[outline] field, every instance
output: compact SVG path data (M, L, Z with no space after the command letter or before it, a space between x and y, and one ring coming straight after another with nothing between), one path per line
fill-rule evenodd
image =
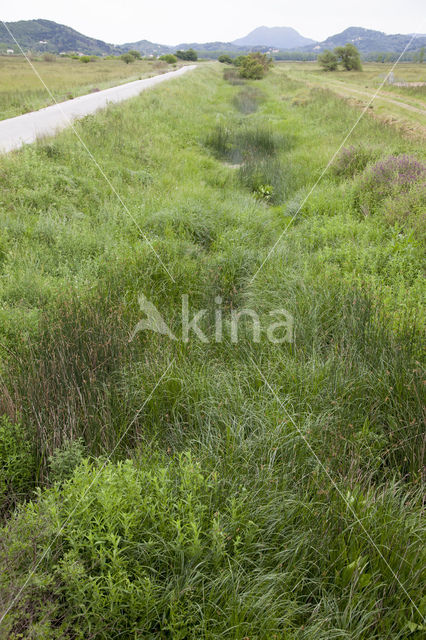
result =
M386 82L375 99L372 108L377 116L396 124L405 125L405 129L426 136L426 65L407 63L399 63L393 73L393 84ZM364 63L362 72L353 71L349 72L338 71L324 73L319 67L317 63L279 63L284 71L291 77L312 86L318 86L327 88L344 97L351 98L363 107L367 104L383 82L392 65L379 63ZM411 85L424 83L424 87ZM397 86L406 84L408 86Z
M422 341L424 324L425 156L418 139L366 114L340 150L342 141L359 116L359 110L325 88L311 88L277 64L263 81L243 81L214 63L78 122L76 129L102 169L102 174L71 130L0 158L1 193L0 236L0 506L4 524L0 533L0 639L289 640L420 640L424 632L425 547L422 514L424 454ZM199 311L198 333L181 322L188 304L190 321ZM150 305L155 305L167 328L159 322ZM138 323L154 318L149 329Z
M85 64L73 59L57 57L52 61L45 61L41 59L32 60L34 66L58 102L63 101L98 90L118 85L122 83L145 78L169 70L167 63L156 60L152 61L137 60L130 64L126 64L119 59L115 60L98 60ZM45 88L27 62L22 56L0 56L0 119L5 119L43 108L53 103Z

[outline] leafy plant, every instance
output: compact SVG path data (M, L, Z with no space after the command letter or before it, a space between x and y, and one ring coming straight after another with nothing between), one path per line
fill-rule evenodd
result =
M352 70L357 71L362 71L362 67L360 55L358 49L352 43L348 43L344 46L337 47L334 49L334 53L343 65L344 69L348 71Z
M218 57L218 61L223 64L233 64L233 59L227 54L223 54Z
M185 61L196 61L198 60L198 56L196 52L196 51L191 48L187 50L178 50L175 55L178 58Z
M120 56L120 59L127 64L133 63L135 61L135 57L130 53L125 53Z
M361 172L366 168L367 164L373 160L376 154L369 149L362 146L353 146L343 148L335 160L331 168L332 173L337 176L347 178L353 178L356 174Z
M178 59L175 55L171 54L167 54L160 56L160 58L159 59L168 63L169 64L174 64L176 63Z
M36 459L34 446L20 424L12 422L4 416L0 416L0 511L2 515L14 506L21 500L27 498L34 487Z
M323 53L318 56L318 62L324 71L333 71L337 70L339 61L337 55L329 50L325 50Z

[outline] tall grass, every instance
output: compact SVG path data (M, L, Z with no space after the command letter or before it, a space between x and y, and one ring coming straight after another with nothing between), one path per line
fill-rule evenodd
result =
M219 639L419 639L422 635L424 565L422 507L424 457L422 335L422 248L408 228L391 228L380 199L373 215L361 215L356 194L358 181L366 180L376 157L364 166L364 155L323 179L282 238L281 234L357 114L327 92L314 92L304 105L291 102L301 89L275 68L263 83L265 98L260 111L238 116L229 104L241 89L224 82L217 69L209 67L79 123L79 129L138 222L136 228L69 132L1 160L3 199L0 276L3 424L7 426L8 442L0 451L0 496L10 517L0 533L0 615L7 612L0 628L4 638L134 638ZM153 302L176 337L181 337L181 293L189 294L191 318L199 309L207 309L200 325L210 341L203 344L191 333L188 344L147 330L128 340L143 313L137 305L141 291ZM241 325L238 344L230 339L230 313L253 308L267 327L273 310L284 309L295 318L294 343L272 344L262 330L259 342L253 342L249 323ZM354 131L353 146L362 150L366 137L379 158L422 154L413 141L366 117ZM215 340L216 297L222 297L223 341ZM237 173L223 163L237 150L243 163ZM152 252L152 245L172 275L172 280Z

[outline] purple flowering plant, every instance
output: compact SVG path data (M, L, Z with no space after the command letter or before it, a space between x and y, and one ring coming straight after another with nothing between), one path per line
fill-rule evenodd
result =
M406 197L413 189L419 193L426 191L426 166L412 155L400 155L398 156L390 156L367 168L360 177L355 188L355 200L360 210L366 215L373 213L382 208L384 201L393 202Z

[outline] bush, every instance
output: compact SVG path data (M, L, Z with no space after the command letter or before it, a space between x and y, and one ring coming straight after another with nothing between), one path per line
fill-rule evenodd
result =
M344 46L334 48L334 53L342 64L345 70L350 70L361 71L362 67L360 55L357 48L353 44L349 43Z
M236 67L240 67L247 57L246 55L241 55L234 58L233 63Z
M223 54L218 57L218 61L223 64L232 64L233 62L232 58L228 55L227 54Z
M169 64L174 64L176 63L178 59L175 55L171 54L167 54L160 56L160 60L168 63Z
M176 53L177 58L187 61L197 61L198 57L198 56L195 50L191 49L185 51L183 50L178 50Z
M413 156L406 155L390 156L366 169L355 185L355 202L358 208L366 215L381 211L383 203L386 199L393 199L398 198L414 189L423 190L426 185L426 167Z
M82 55L84 56L79 56L79 59L81 63L85 63L86 64L92 61L92 57L88 55Z
M49 455L49 468L50 466L49 479L52 482L62 482L70 478L75 470L83 461L85 452L85 447L82 438L79 438L73 441L71 440L65 440L61 448L56 449L50 457Z
M265 75L265 71L263 66L257 61L251 58L247 57L240 67L240 73L241 77L248 79L262 79Z
M141 60L142 58L142 57L141 53L137 50L129 50L127 53L132 56L136 60Z
M134 56L129 53L125 53L120 56L120 59L127 64L133 63L135 60Z
M239 65L240 74L243 78L250 79L261 79L265 76L272 64L272 59L265 54L257 52L243 57L243 58Z
M351 147L343 148L335 160L333 165L331 167L331 173L338 177L353 178L355 174L362 172L366 168L367 164L373 160L375 155L372 151L362 147L356 147L352 145Z
M329 50L325 50L323 53L318 56L318 62L324 71L333 71L337 70L338 66L338 56Z

